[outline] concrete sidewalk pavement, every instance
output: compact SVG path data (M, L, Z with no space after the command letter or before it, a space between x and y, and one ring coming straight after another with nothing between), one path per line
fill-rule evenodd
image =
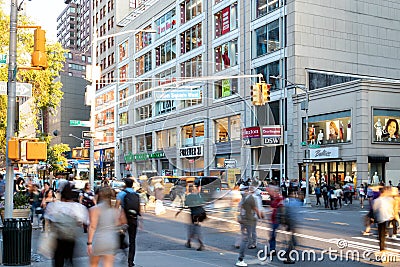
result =
M201 252L186 250L171 250L167 251L137 251L135 259L136 266L145 267L172 266L177 267L188 267L220 266L222 267L235 265L235 260L237 257L237 253L222 253L210 251L201 251ZM84 267L89 265L89 258L87 257L74 258L74 266ZM52 267L52 263L50 259L43 262L32 262L30 266L45 267ZM126 267L127 263L125 259L121 259L120 255L117 255L114 266L117 267ZM255 259L248 259L253 261Z

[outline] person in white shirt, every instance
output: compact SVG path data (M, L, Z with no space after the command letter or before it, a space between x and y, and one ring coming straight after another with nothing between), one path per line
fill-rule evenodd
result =
M394 203L394 199L390 195L390 190L386 187L380 189L381 193L379 197L373 201L373 211L375 219L378 224L378 236L380 249L381 253L385 248L386 230L388 222L394 219L394 208L393 210Z
M339 208L342 208L342 204L343 192L341 185L339 188L335 190L335 194L336 194L338 200Z

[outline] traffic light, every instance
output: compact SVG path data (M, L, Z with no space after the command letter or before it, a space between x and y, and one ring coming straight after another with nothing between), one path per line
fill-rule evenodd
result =
M20 160L20 149L19 140L15 138L13 138L8 141L8 158L11 160Z
M261 84L257 83L253 85L252 84L251 92L252 104L256 106L261 105L262 105L261 87Z
M266 84L264 81L262 84L261 82L262 88L262 103L264 104L269 102L270 100L270 94L271 84Z
M45 31L40 28L36 28L34 31L34 50L32 54L31 65L34 67L39 67L45 70L48 66L47 62L46 45L45 46L46 40L45 35Z
M36 161L38 160L45 161L47 160L47 146L46 142L28 141L26 144L26 160L29 161L31 160Z

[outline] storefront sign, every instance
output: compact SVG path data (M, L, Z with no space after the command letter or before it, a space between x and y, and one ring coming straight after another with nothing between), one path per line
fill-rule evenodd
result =
M243 128L242 131L242 138L260 138L261 136L260 131L260 127L250 127L246 128Z
M229 96L231 95L230 80L228 79L224 79L226 80L222 80L222 96L225 97Z
M162 151L157 151L159 152L149 153L142 153L134 154L130 153L124 156L125 162L141 161L150 159L155 158L161 158L165 157L165 153Z
M228 168L226 169L232 168L236 168L237 164L237 163L236 159L225 159L224 162L224 168Z
M192 146L194 147L190 147L180 148L179 150L179 154L180 158L193 157L198 157L203 156L203 147L201 146Z
M228 33L230 30L230 7L228 6L222 10L222 35Z
M283 129L281 125L273 125L269 126L263 126L261 129L263 140L263 144L267 146L272 145L282 145L283 143L283 138L282 133L283 135Z
M330 159L339 158L339 148L337 147L323 147L325 148L310 149L310 159L314 160L323 159Z

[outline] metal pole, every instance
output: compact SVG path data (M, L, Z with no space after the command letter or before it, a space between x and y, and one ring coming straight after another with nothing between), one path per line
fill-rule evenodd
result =
M90 113L90 132L93 133L95 132L95 94L97 82L97 74L94 73L96 69L96 65L97 57L96 59L97 41L97 36L95 32L95 30L93 34L91 53L92 53L92 65L91 69L92 73L91 75L92 81L92 86L91 90L93 90L93 95L91 95L92 98L90 104L91 104ZM89 167L90 171L89 180L92 189L94 189L94 139L92 136L90 139L90 158Z
M10 29L9 52L8 82L7 85L8 102L7 115L6 146L6 176L5 199L5 218L12 218L13 204L14 178L14 174L13 165L11 161L8 157L8 151L9 149L8 142L12 136L13 137L15 132L16 105L16 85L17 63L16 65L17 47L17 0L11 0L10 17Z
M308 119L309 99L309 94L308 89L309 88L305 87L306 99L306 106L305 113L306 111L305 122L305 126L306 150L306 156L305 154L306 162L306 194L304 200L304 205L310 207L311 207L311 205L309 197L309 154L309 145L307 141L308 133L309 129L308 128Z

